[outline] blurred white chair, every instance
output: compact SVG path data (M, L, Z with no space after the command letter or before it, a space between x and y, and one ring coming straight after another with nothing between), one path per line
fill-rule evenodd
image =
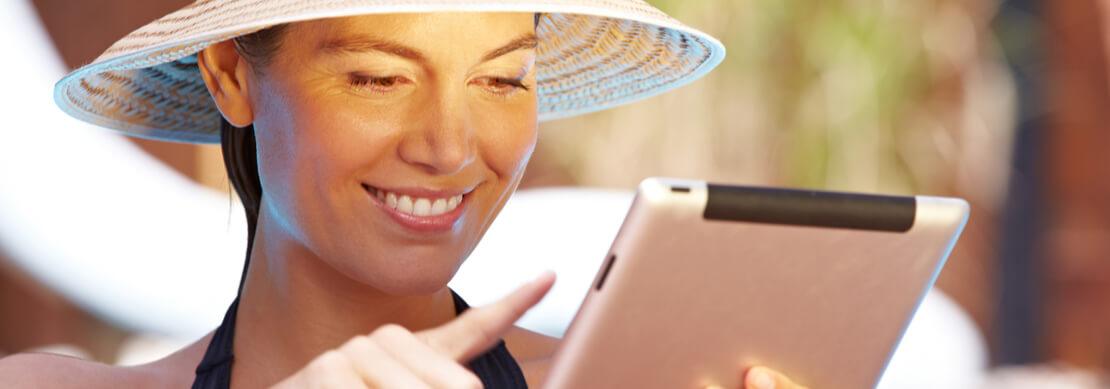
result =
M219 324L224 309L234 296L245 251L245 221L240 205L224 193L205 188L183 177L116 133L68 117L53 104L53 84L67 72L29 0L0 1L0 46L19 57L0 62L0 73L9 75L0 94L5 122L0 128L0 244L11 259L34 277L92 312L130 329L188 338L200 337Z

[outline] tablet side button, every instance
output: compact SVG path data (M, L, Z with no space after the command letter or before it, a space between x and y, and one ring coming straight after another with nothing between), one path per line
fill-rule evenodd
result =
M601 275L600 276L597 284L595 288L596 290L600 291L604 282L607 277L615 259L615 254L610 254L606 261L606 263Z

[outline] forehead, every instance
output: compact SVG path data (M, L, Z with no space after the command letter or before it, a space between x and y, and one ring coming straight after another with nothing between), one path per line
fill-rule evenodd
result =
M322 42L340 39L369 37L388 40L418 47L422 45L440 46L447 44L456 49L475 46L483 47L482 42L493 44L534 31L534 13L509 13L505 12L487 13L467 12L465 13L417 13L365 15L349 17L324 19L295 23L291 25L291 36L295 37L294 41L301 44L317 45Z

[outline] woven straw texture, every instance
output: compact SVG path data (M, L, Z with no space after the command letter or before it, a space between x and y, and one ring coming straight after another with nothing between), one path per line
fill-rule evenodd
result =
M54 100L67 113L79 119L140 137L177 142L219 143L219 113L205 87L196 64L196 53L209 45L278 24L329 17L408 12L512 11L544 13L536 30L540 41L537 57L538 108L541 121L595 111L654 95L696 79L721 62L725 49L715 38L683 25L641 0L560 0L496 1L454 0L425 1L409 0L201 0L144 26L115 43L95 61L70 73L55 85Z

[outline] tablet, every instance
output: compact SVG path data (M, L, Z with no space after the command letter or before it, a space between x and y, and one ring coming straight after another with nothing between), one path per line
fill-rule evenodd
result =
M700 388L713 384L733 389L741 384L740 368L761 364L779 370L800 384L819 389L857 389L875 386L919 303L933 283L967 221L969 205L961 199L922 196L905 197L722 185L698 181L652 178L641 183L632 206L583 303L555 355L544 388Z

